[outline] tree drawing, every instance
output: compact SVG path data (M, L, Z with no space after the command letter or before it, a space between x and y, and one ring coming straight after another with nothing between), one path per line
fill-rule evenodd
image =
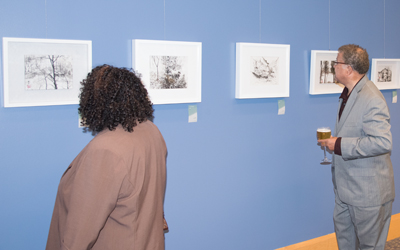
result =
M150 56L150 87L153 89L172 89L187 88L187 85L185 73L185 68L187 59L186 57L172 56Z
M159 69L158 69L160 61L160 56L151 56L152 60L152 61L154 64L156 68L156 79L158 82L159 78Z
M64 55L25 55L24 60L25 64L25 85L27 90L46 90L71 89L73 84L73 74L72 57Z
M335 76L335 70L334 65L335 61L322 60L321 62L320 60L320 83L336 83Z

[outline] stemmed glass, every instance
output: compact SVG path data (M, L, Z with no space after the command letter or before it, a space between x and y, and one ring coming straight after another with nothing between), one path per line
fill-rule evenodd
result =
M318 140L329 139L331 136L331 129L328 127L321 127L317 129L317 136ZM327 158L326 153L326 146L324 146L324 158L321 162L321 164L330 164L332 162L331 160Z

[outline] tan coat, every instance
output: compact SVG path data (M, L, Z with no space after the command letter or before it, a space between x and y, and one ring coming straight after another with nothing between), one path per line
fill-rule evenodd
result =
M62 177L59 186L49 232L46 250L68 249L73 250L87 249L100 250L160 250L164 249L163 216L163 204L166 181L166 158L167 150L163 137L155 125L149 120L136 126L132 133L127 132L120 126L114 131L105 130L99 133L80 153L70 165Z

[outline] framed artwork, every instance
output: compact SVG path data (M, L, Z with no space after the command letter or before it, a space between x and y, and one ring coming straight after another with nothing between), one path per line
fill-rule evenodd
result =
M149 94L151 101L155 104L192 103L201 102L202 58L202 44L198 42L157 41L155 40L132 40L132 66L137 73L141 74L141 78Z
M38 39L18 38L9 38L3 37L3 67L4 107L44 106L51 105L79 104L80 83L87 75L92 68L92 41L72 40Z
M274 44L246 43L236 43L236 91L235 96L237 99L258 98L266 98L289 97L290 57L290 45Z
M400 68L400 59L372 59L371 75L371 79L379 89L383 90L386 89L400 89L400 80L399 76Z
M312 50L311 53L310 78L310 85L309 94L314 95L323 94L342 93L344 86L335 80L335 72L334 63L337 58L338 51L330 51Z

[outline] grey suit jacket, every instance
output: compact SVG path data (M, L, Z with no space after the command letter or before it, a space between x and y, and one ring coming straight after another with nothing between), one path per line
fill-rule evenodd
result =
M390 155L392 148L392 136L390 130L390 114L385 100L382 94L368 77L364 76L353 90L347 102L340 120L336 122L335 137L342 137L341 144L342 156L333 154L332 172L335 191L340 200L348 204L355 206L378 206L395 198L393 170ZM342 99L339 104L339 110L341 105Z

